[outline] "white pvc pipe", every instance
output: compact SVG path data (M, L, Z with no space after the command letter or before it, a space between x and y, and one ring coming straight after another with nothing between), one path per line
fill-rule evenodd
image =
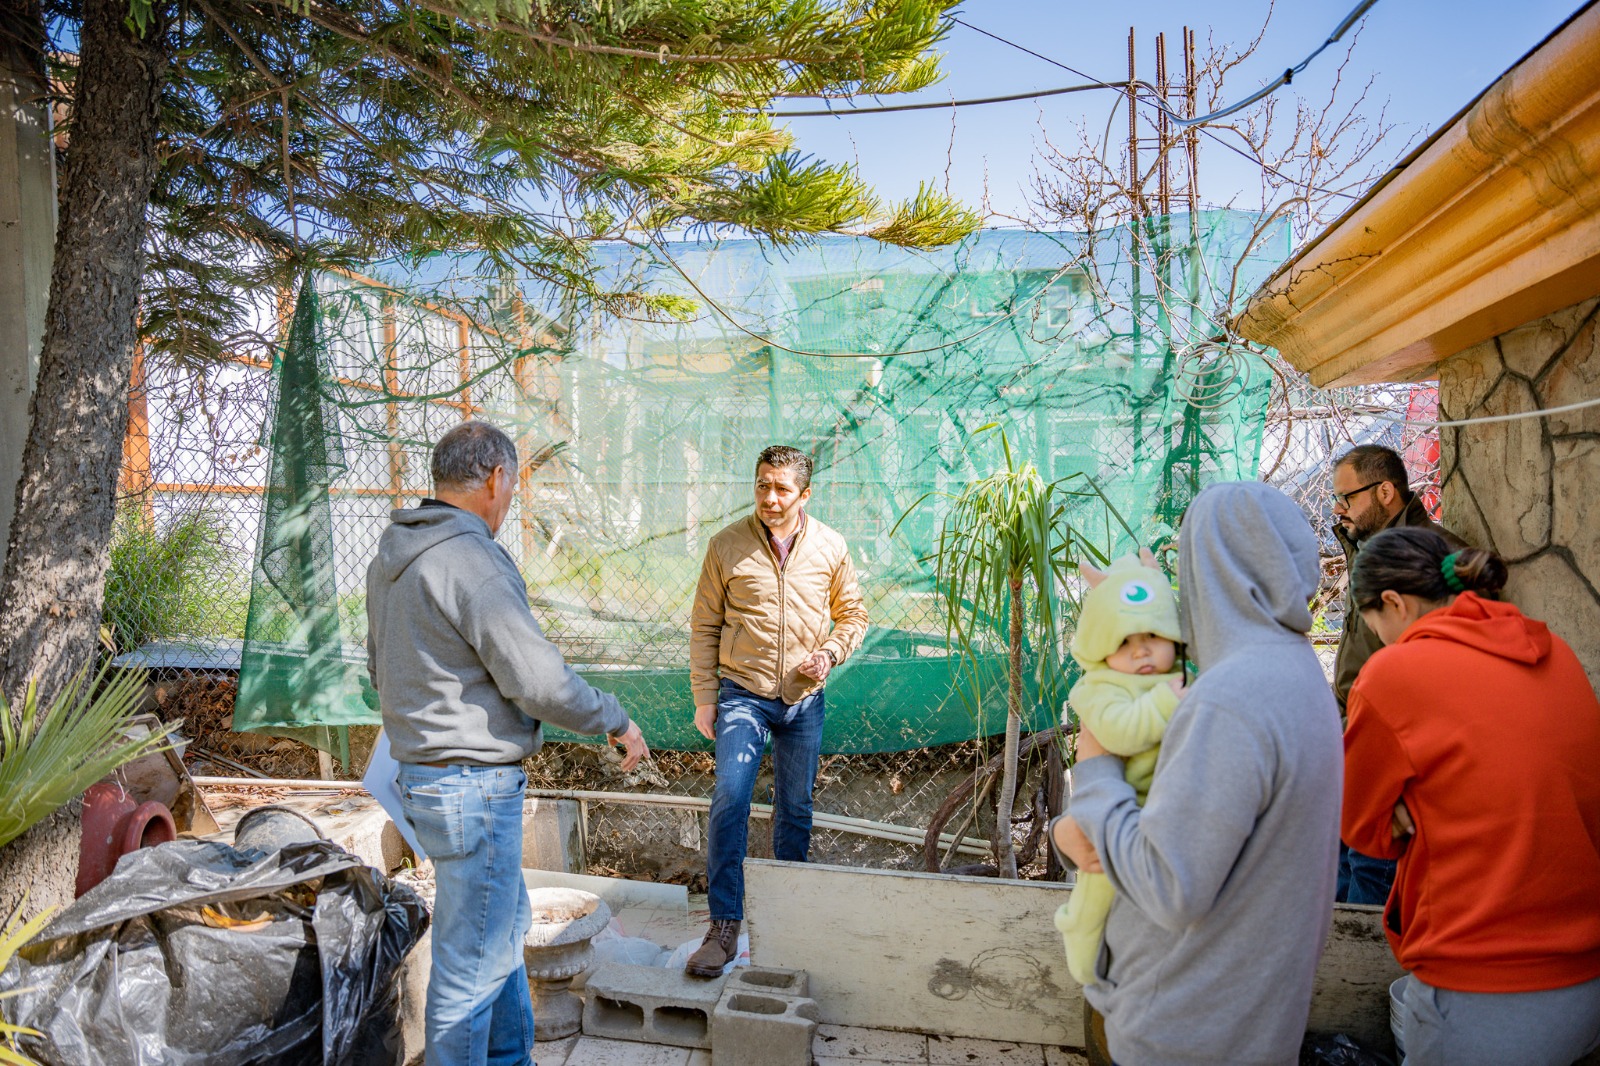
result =
M536 798L570 799L579 801L654 806L694 810L709 810L710 800L705 798L647 793L625 793L579 790L530 789L527 794ZM819 812L813 816L814 827L854 834L896 843L921 845L927 834L914 828ZM195 775L191 779L199 786L235 786L287 788L293 790L365 790L360 781L336 781L304 779L246 778ZM958 843L952 833L941 833L938 840L943 848L955 843L954 853L973 855L989 855L989 843L977 838L964 837ZM768 804L751 804L754 816L771 819L772 809Z
M640 793L620 793L578 790L530 789L528 794L542 798L571 799L586 802L599 802L661 806L683 809L708 810L711 800L695 797ZM914 828L816 811L813 816L815 827L847 832L898 843L923 844L925 832ZM977 838L965 837L956 843L956 852L966 854L987 855L990 851L988 843ZM760 817L771 818L772 806L765 804L752 804L752 813ZM941 846L949 846L956 839L951 833L942 833L939 838Z
M290 779L191 775L191 779L198 785L231 786L276 787L295 789L345 790L350 789L364 791L364 787L359 780L347 780Z

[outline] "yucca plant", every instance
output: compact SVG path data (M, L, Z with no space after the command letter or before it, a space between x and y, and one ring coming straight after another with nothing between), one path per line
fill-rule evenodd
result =
M40 931L53 915L53 908L24 921L22 915L27 900L25 895L0 930L0 971L6 968L17 951ZM12 1024L0 1017L0 1063L12 1066L37 1066L34 1060L22 1053L17 1045L17 1036L40 1036L37 1030L24 1026ZM0 992L0 1000L16 996L30 990L24 988Z
M90 679L88 666L78 672L46 707L41 707L35 685L29 685L19 708L13 708L0 693L0 848L6 845L118 768L146 754L164 749L171 725L144 737L128 738L123 730L142 699L145 681L142 672L124 671L112 674L108 664Z
M1015 794L1024 688L1024 645L1031 646L1040 699L1056 707L1062 666L1060 630L1073 604L1065 578L1083 556L1105 565L1107 558L1069 519L1069 505L1075 498L1092 497L1104 505L1108 540L1110 517L1129 530L1092 478L1082 472L1046 483L1033 463L1018 463L1005 432L992 423L974 433L999 432L1005 466L959 493L927 492L910 506L890 534L922 503L937 496L951 501L933 551L924 559L935 564L937 585L944 605L947 647L960 653L967 666L973 697L981 704L979 654L988 641L998 641L1007 648L1008 711L1003 766L993 845L1002 876L1016 878L1018 869L1010 829Z

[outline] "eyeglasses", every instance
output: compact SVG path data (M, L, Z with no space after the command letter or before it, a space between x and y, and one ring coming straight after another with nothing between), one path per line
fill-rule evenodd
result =
M1330 494L1334 505L1339 508L1348 510L1351 500L1361 493L1385 483L1381 478L1378 482L1373 482L1346 493L1333 492Z

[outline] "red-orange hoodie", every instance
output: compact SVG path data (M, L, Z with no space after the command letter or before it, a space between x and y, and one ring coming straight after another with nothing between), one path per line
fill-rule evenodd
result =
M1399 860L1396 882L1385 911L1386 930L1399 963L1429 985L1465 992L1521 992L1565 987L1600 976L1600 705L1575 654L1542 623L1526 617L1516 607L1467 594L1414 623L1395 645L1379 650L1363 668L1350 695L1342 837L1357 852ZM1409 843L1390 838L1391 810L1403 798L1417 827Z

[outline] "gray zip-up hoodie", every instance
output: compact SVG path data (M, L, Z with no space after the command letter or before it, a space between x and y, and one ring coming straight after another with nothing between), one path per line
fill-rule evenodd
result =
M540 748L544 721L581 734L618 733L626 728L629 719L614 696L591 687L565 663L559 650L543 635L530 610L525 584L508 552L493 540L487 525L478 515L450 506L436 505L394 511L367 572L368 664L394 757L401 762L459 762L493 765L518 762Z
M1146 806L1140 808L1115 756L1095 757L1076 766L1069 811L1094 843L1116 892L1098 970L1104 979L1084 991L1089 1001L1105 1015L1110 1053L1128 1066L1285 1066L1296 1062L1309 1011L1313 977L1329 930L1335 883L1343 746L1336 704L1306 635L1312 622L1306 605L1319 579L1317 544L1305 516L1281 491L1257 482L1209 486L1196 497L1183 519L1180 546L1180 625L1201 672L1170 721Z

